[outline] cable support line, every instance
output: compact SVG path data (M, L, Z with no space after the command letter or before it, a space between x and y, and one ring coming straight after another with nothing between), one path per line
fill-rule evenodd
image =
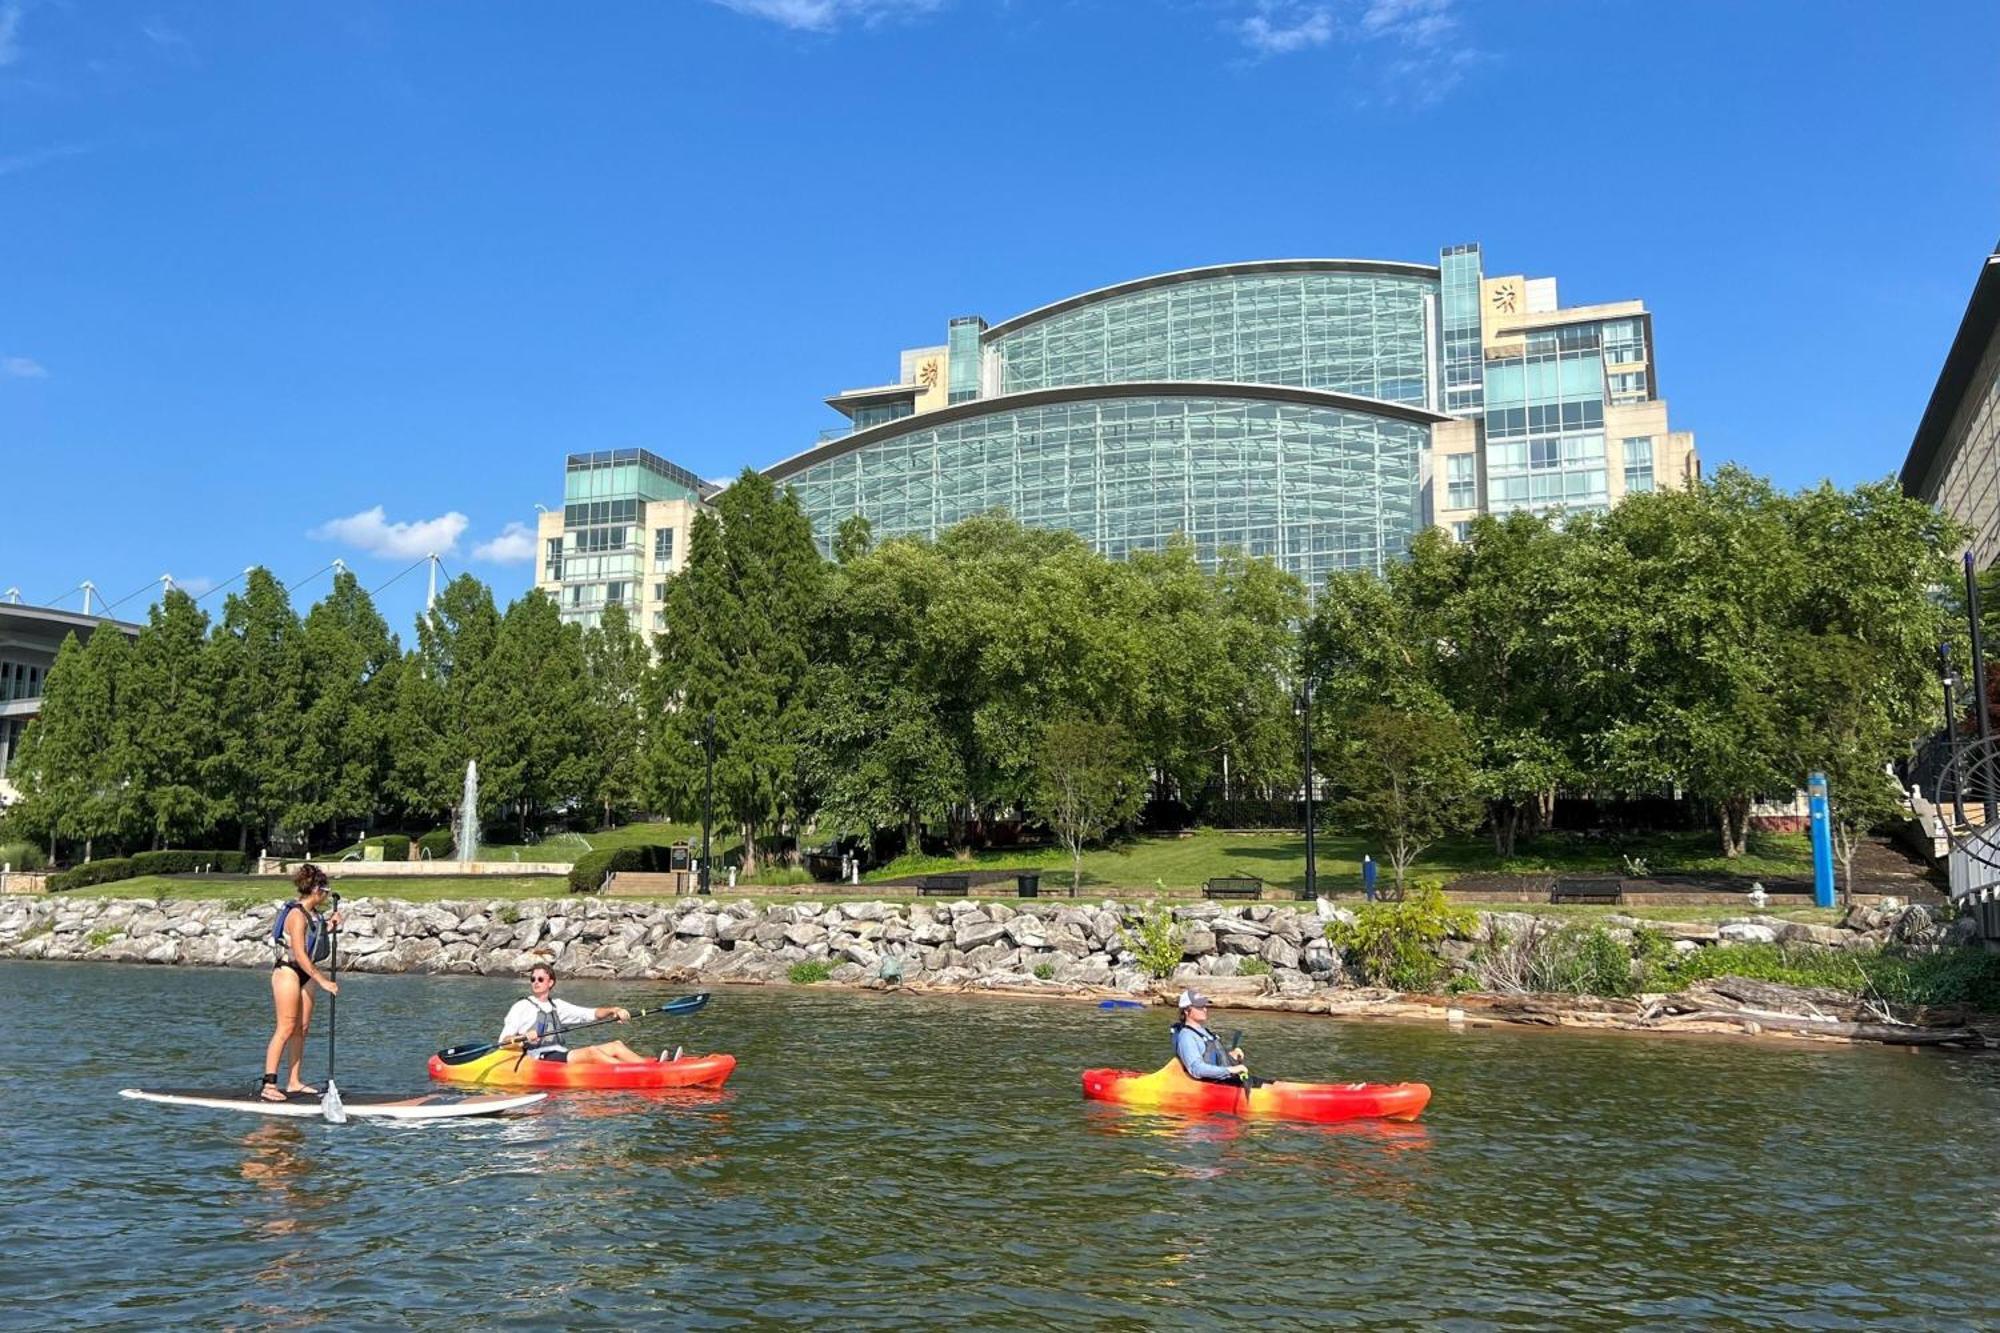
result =
M223 581L194 599L197 604L206 600L238 580L246 577L250 570L246 570Z
M420 558L402 571L385 582L369 591L369 596L372 598L405 577L431 559L429 555Z
M286 586L286 593L290 594L305 584L314 581L321 574L331 569L342 567L343 563L337 558L313 573Z
M86 580L56 597L41 603L30 603L30 605L37 605L52 609L59 609L58 604L62 599L84 589L91 581Z
M119 599L105 604L103 609L108 612L132 598L157 586L160 580L154 579L148 581L139 588Z

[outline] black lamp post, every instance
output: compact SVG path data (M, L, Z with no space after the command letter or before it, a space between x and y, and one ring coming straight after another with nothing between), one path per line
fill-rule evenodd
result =
M702 740L705 758L705 793L702 834L702 847L699 892L704 895L711 894L710 832L712 821L714 741L715 725L714 712L710 711L706 716Z
M1317 897L1316 876L1316 834L1312 724L1312 715L1314 682L1309 668L1304 677L1298 703L1302 724L1304 787L1305 884L1307 897Z
M1960 769L1955 694L1955 679L1951 662L1951 644L1942 642L1938 647L1940 677L1943 690L1945 731L1948 746L1949 768L1952 777L1955 824L1961 827L1965 824L1963 793L1965 776Z

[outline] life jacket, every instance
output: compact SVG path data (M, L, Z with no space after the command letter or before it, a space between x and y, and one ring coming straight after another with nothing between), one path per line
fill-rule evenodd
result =
M1187 1024L1177 1020L1170 1029L1176 1060L1180 1060L1180 1045L1179 1038L1183 1030L1195 1031L1206 1043L1201 1055L1203 1060L1211 1064L1227 1066L1230 1062L1219 1038L1212 1033L1190 1028ZM1191 1070L1187 1070L1183 1061L1183 1069L1192 1077L1196 1077Z
M325 962L330 956L331 940L324 917L321 913L306 911L306 954L315 963ZM294 961L290 954L285 929L288 914L295 910L305 910L298 901L288 901L281 906L276 916L270 937L278 953L278 961L282 963Z
M528 1043L529 1049L549 1047L568 1049L563 1041L561 1024L552 1001L546 1011L536 1004L536 1021L532 1040Z

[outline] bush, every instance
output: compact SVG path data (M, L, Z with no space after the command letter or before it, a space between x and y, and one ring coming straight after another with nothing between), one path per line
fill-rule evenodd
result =
M1663 966L1650 967L1647 983L1651 989L1678 990L1702 980L1728 975L1795 985L1825 987L1908 1006L1967 1005L1986 1012L2000 1012L2000 956L1973 949L1953 949L1924 953L1884 950L1871 952L1834 950L1812 945L1744 943L1716 945L1673 958Z
M1244 976L1255 976L1270 975L1272 971L1271 965L1263 959L1258 957L1250 957L1241 962L1237 971L1237 975Z
M809 985L825 981L830 977L832 969L830 964L824 960L805 960L793 964L788 971L788 980L794 985Z
M1364 904L1352 925L1336 920L1326 926L1327 941L1347 956L1349 963L1364 981L1403 991L1428 991L1436 985L1443 969L1434 947L1450 936L1469 934L1477 922L1476 912L1448 904L1440 888L1428 882L1413 884L1402 901Z
M1135 926L1123 932L1125 946L1132 951L1141 967L1153 978L1162 979L1170 976L1182 961L1184 938L1168 908L1149 905L1147 912Z
M141 852L131 857L135 876L186 874L207 871L235 874L246 873L249 868L249 855L237 851L189 849Z
M455 846L455 836L450 828L440 828L422 834L417 840L417 845L422 856L428 860L450 859Z
M569 887L571 892L596 892L600 890L607 874L628 871L663 872L671 868L670 848L654 846L633 846L588 852L574 862L568 876Z
M1055 970L1053 963L1043 962L1035 965L1032 970L1035 977L1041 980L1050 980L1054 978Z
M0 845L0 865L6 865L17 871L31 871L40 869L46 865L46 857L40 848L29 842L9 842Z
M365 848L378 847L383 849L380 859L384 861L407 861L410 838L400 834L385 834L368 837L328 855L330 860L365 859Z
M52 892L63 892L131 878L136 873L131 858L106 858L92 861L49 877L47 888Z
M1501 993L1552 993L1624 997L1635 992L1630 953L1624 944L1597 924L1556 926L1539 917L1518 937L1498 932L1474 952L1473 967L1482 988ZM1671 944L1658 932L1641 931L1634 934L1644 957L1672 956Z
M88 947L94 951L100 949L114 939L120 936L123 932L112 928L101 928L90 932L87 938Z

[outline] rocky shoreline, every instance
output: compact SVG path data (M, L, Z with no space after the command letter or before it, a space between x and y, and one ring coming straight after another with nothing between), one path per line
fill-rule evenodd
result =
M764 905L693 898L657 901L572 897L540 900L477 900L425 903L360 898L345 903L340 966L344 972L521 976L535 961L552 962L565 976L662 980L678 983L789 983L798 964L821 964L826 982L844 986L1065 997L1160 997L1193 983L1227 1007L1469 1023L1508 1022L1600 1028L1750 1033L1922 1045L1985 1045L1986 1038L1955 1015L1896 1017L1848 996L1723 977L1676 995L1624 998L1522 994L1407 995L1354 985L1344 960L1324 935L1327 920L1353 918L1335 905L1185 904L1172 908L1182 959L1169 977L1156 977L1141 966L1132 946L1142 905L999 901L786 903ZM268 967L274 902L46 897L0 898L0 958ZM1790 942L1830 949L1872 947L1936 930L1921 909L1856 908L1838 928L1756 917L1714 924L1601 919L1611 935L1628 943L1642 923L1684 952L1730 942ZM1480 943L1562 924L1524 912L1482 912L1470 937L1441 940L1435 951L1448 974L1468 974Z

